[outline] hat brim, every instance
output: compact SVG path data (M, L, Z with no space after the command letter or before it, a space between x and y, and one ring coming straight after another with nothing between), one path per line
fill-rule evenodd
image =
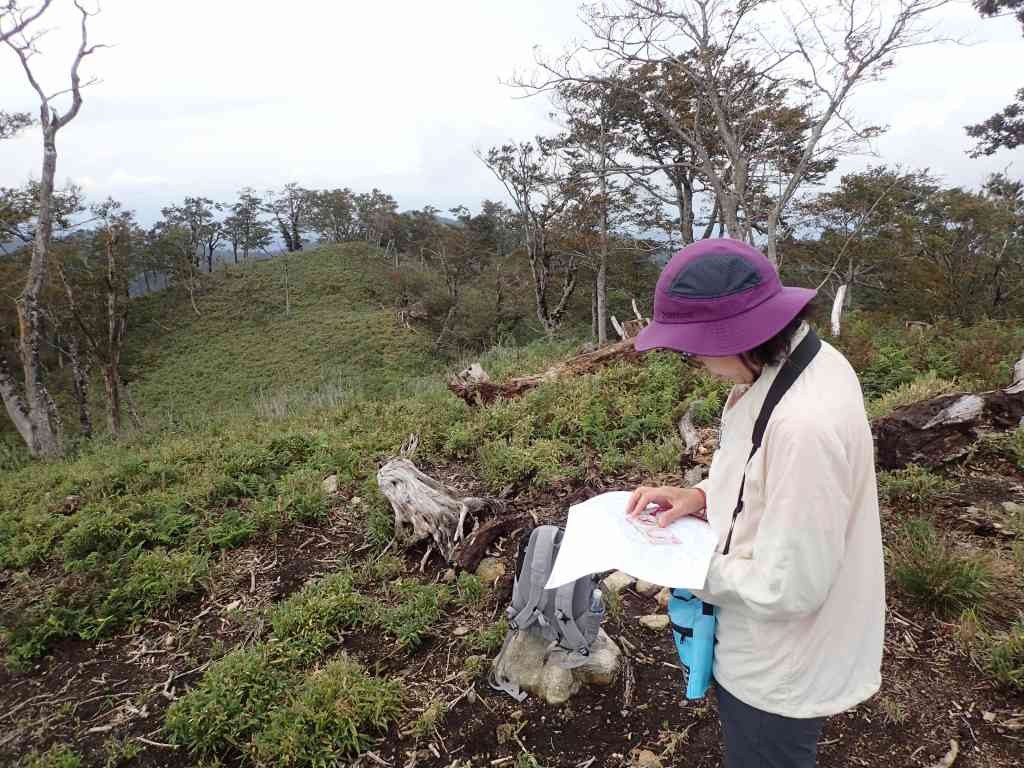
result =
M641 352L653 349L668 349L689 354L710 357L724 357L748 352L770 339L786 327L818 293L812 289L784 287L781 291L753 308L732 317L720 320L688 323L667 323L655 321L643 328L634 341L635 348Z

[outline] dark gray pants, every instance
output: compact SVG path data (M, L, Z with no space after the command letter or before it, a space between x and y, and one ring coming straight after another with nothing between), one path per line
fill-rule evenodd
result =
M826 718L795 719L765 712L748 705L733 696L716 681L715 685L725 748L724 768L816 768L817 742Z

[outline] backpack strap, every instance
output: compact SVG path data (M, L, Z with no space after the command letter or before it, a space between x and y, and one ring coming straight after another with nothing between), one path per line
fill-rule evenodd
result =
M561 531L555 526L546 525L536 528L527 549L523 568L528 568L527 573L518 574L528 576L528 591L524 604L517 610L509 608L509 624L512 631L528 628L544 610L548 597L548 591L544 588L551 569L556 540Z
M557 588L555 596L554 613L556 621L556 629L559 636L559 645L570 651L576 652L585 657L589 654L589 643L575 620L574 613L574 597L578 583L574 581Z
M491 671L489 675L488 682L492 689L505 692L512 696L516 701L521 702L527 697L527 693L521 690L519 686L503 674L499 673L499 667L502 660L505 655L513 637L518 633L513 630L509 630L506 634L502 647L497 656L492 663Z
M754 425L751 450L747 460L748 464L761 445L768 422L775 408L794 383L818 353L821 347L821 341L812 328L808 330L807 334L785 362L770 387ZM734 510L730 527L722 554L728 556L736 520L744 507L745 468L741 483L736 506Z

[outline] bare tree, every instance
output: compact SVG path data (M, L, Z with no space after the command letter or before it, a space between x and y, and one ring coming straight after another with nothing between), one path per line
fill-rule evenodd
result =
M738 4L721 0L623 0L619 3L587 6L582 16L594 40L555 61L540 59L541 75L525 84L535 90L546 90L570 81L599 81L623 66L666 66L695 89L694 103L685 120L664 101L657 90L641 94L693 153L702 178L715 196L726 233L738 239L753 240L753 222L763 218L768 257L777 262L777 231L784 212L815 163L861 147L879 129L855 125L848 109L850 96L861 85L882 78L898 51L938 40L923 19L951 0L900 0L886 4L861 0L845 0L813 7L803 0L783 8L770 0L747 0ZM765 119L762 109L751 108L747 96L752 89L777 84L792 92L792 107L806 113L805 138L795 160L790 147L758 145L756 156L747 139ZM710 125L727 162L717 162L705 128ZM770 201L758 194L759 189L771 189Z
M75 5L81 15L80 29L81 41L70 70L70 84L68 88L52 93L45 91L34 74L31 59L36 54L39 35L27 36L24 29L46 9L17 17L13 29L19 31L6 33L4 41L17 55L28 81L40 99L40 124L43 142L43 157L39 191L37 222L30 264L24 289L16 301L19 326L19 344L23 378L23 391L19 386L5 360L0 360L0 391L7 411L33 456L54 457L63 454L62 428L58 412L48 389L41 352L44 336L44 318L39 299L47 275L53 224L52 206L57 157L56 140L58 132L76 117L82 105L82 89L95 81L82 82L79 71L82 61L102 46L88 44L87 23L92 14L76 0ZM54 105L56 98L70 94L71 105L62 115ZM9 10L15 5L8 3Z
M37 7L23 8L17 0L4 0L0 5L0 44L21 34L43 14L52 2L52 0L43 0Z

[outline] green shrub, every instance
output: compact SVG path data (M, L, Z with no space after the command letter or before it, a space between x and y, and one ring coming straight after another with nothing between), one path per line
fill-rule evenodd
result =
M380 604L375 608L374 623L397 640L400 647L407 650L418 648L426 638L433 624L437 622L450 596L446 585L424 584L412 581L400 581L387 586L386 591L391 600L396 600L397 604Z
M339 756L352 758L372 745L375 736L386 729L401 713L402 688L400 682L370 676L356 663L342 656L309 675L293 699L272 713L266 725L255 737L253 753L261 765L320 768L337 764Z
M509 628L507 620L503 615L498 621L467 636L467 642L470 648L481 653L491 656L497 653L503 644Z
M878 349L874 358L867 367L859 372L862 388L866 398L875 399L904 385L909 384L919 375L908 359L907 345L892 342L881 345Z
M984 640L985 647L983 654L986 668L998 682L1024 692L1024 618L1012 626L1008 632L994 634Z
M921 507L931 504L944 494L951 492L956 488L956 484L920 466L912 464L903 469L878 474L879 497L891 504L904 504L917 507Z
M308 661L321 655L323 651L337 643L339 629L358 627L371 619L373 609L369 601L355 589L353 574L347 570L333 574L306 586L299 592L273 607L267 616L275 638L285 644L289 654L296 658Z
M644 443L639 449L639 465L648 472L652 474L665 474L679 471L683 448L682 440L676 435L669 435L658 440Z
M315 522L325 519L327 510L326 498L321 486L322 472L321 468L313 467L304 469L286 476L277 484L278 502L278 509L287 516L288 520L296 522Z
M211 665L197 686L172 704L167 712L165 726L172 743L188 746L191 751L201 756L220 756L231 748L244 752L248 741L266 725L272 713L285 699L287 693L295 681L294 676L279 659L272 655L265 646L233 651Z
M472 573L467 572L463 572L459 574L456 584L459 604L465 607L473 607L481 604L484 598L486 592L486 588L481 579Z
M172 605L182 596L198 591L208 572L209 556L185 551L170 551L160 548L142 552L134 559L100 606L98 614L101 621L107 618L120 619L140 614L145 615L157 608Z
M25 768L79 768L82 764L82 757L70 747L63 744L58 744L41 753L36 750L27 755L21 765Z
M959 386L956 381L941 378L932 371L922 376L919 376L909 383L902 384L871 401L867 405L867 411L869 419L874 419L887 416L899 408L955 391Z
M717 423L721 416L726 400L731 389L731 384L700 369L693 378L687 396L687 408L693 407L692 419L695 426L710 426Z
M432 736L436 728L443 720L447 712L447 703L442 699L434 699L427 705L416 719L410 730L413 734L419 738L428 738Z
M365 519L368 540L376 549L383 549L394 537L394 512L388 501L379 490L375 477L364 484L362 496L362 506L361 511Z
M1010 433L1010 443L1013 456L1019 469L1024 469L1024 427L1019 427Z
M982 606L990 592L993 577L990 565L977 554L963 554L956 552L949 541L938 534L930 521L919 518L907 522L899 532L895 544L890 548L889 569L898 588L910 599L925 608L944 616L955 616L966 610Z

